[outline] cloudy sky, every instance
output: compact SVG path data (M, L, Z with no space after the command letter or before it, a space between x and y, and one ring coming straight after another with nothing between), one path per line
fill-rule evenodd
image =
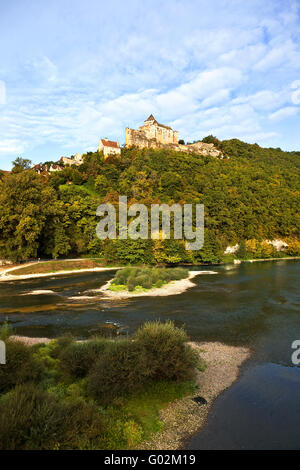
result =
M101 136L124 143L126 126L138 127L151 112L159 121L170 125L179 131L179 137L189 141L199 139L211 133L222 139L236 137L251 143L300 151L300 0L126 0L46 0L0 0L0 169L10 169L10 162L18 156L29 158L34 162L56 160L61 156L96 149Z

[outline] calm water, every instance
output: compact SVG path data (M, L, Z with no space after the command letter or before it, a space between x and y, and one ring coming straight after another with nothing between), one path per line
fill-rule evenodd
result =
M206 268L218 274L204 274L195 278L196 286L181 295L167 297L126 299L117 301L105 298L98 292L88 292L99 288L113 276L112 272L82 274L13 282L0 283L0 323L7 317L17 333L22 335L55 337L69 331L79 338L84 338L99 333L111 334L115 332L122 334L132 333L143 321L158 319L172 319L179 325L184 325L193 340L221 341L226 343L249 346L254 351L251 359L244 365L239 380L216 400L206 425L185 447L194 449L219 448L300 448L300 367L295 367L291 362L291 343L296 339L300 339L300 262L281 261L247 264L238 266ZM48 291L34 296L39 290Z

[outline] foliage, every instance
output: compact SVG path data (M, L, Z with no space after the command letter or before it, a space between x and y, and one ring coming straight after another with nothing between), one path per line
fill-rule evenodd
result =
M41 370L38 363L35 359L33 349L29 348L20 342L9 339L6 342L6 364L0 366L0 393L6 392L18 384L23 384L30 381L36 381L39 377Z
M0 366L0 449L122 449L135 448L143 440L163 427L158 414L161 409L174 400L194 392L194 385L189 379L193 377L196 362L190 349L186 344L187 339L184 333L169 322L165 323L145 324L133 338L110 341L99 338L75 343L71 336L62 337L47 344L28 346L8 339L8 367Z
M188 270L183 268L157 268L143 267L139 268L135 267L126 267L121 270L117 271L117 272L112 282L112 290L114 286L127 286L128 291L134 291L139 285L145 289L150 289L153 287L161 287L164 283L185 278L188 276Z
M57 401L55 397L46 392L41 391L35 386L31 384L20 385L0 400L0 449L9 450L50 450L90 448L94 444L101 445L100 435L103 428L103 419L93 406L80 402L68 403Z
M141 356L144 362L143 365L144 373L153 380L158 381L165 380L184 381L192 378L197 361L196 355L190 347L186 345L187 338L185 333L182 329L175 327L174 323L169 321L164 323L158 322L147 322L137 331L136 340L141 349Z
M39 175L27 169L27 162L15 161L23 167L15 173L2 175L0 202L0 257L16 260L38 257L81 256L87 255L102 256L110 263L152 264L157 263L173 264L180 263L216 263L221 261L226 246L255 239L260 243L265 240L284 239L299 241L300 225L299 203L300 199L300 165L299 152L285 152L280 149L262 148L255 144L247 144L236 139L220 141L213 136L208 136L201 141L215 144L227 158L223 159L163 149L122 149L121 159L104 159L101 152L90 152L85 155L83 164L77 168L67 167L62 171L47 175ZM99 220L96 215L96 209L101 202L111 202L118 208L118 195L128 195L128 205L139 202L150 208L151 204L166 203L203 203L205 207L205 242L202 250L188 253L181 240L99 240L96 236L96 226ZM269 247L265 246L261 251L268 253ZM294 247L290 253L299 253Z
M145 380L142 367L142 360L139 347L136 343L129 340L121 340L111 344L109 348L105 350L92 369L88 378L88 392L93 396L101 400L102 403L109 403L116 397L135 392L145 385Z
M117 397L134 393L144 388L147 383L165 381L184 381L192 379L197 362L196 356L192 349L186 345L187 338L183 330L175 327L172 322L149 322L140 328L136 334L134 340L122 340L111 344L95 364L88 377L88 392L106 403Z
M30 169L32 161L28 159L24 159L21 157L17 157L15 161L11 162L13 163L13 166L12 173L19 173L25 170L26 170Z
M58 356L60 363L60 368L65 375L69 375L74 379L86 376L91 367L104 352L110 342L104 339L96 339L85 342L78 343L72 342L62 349Z
M5 341L13 334L13 330L12 326L8 323L8 318L6 318L3 324L0 329L0 340Z

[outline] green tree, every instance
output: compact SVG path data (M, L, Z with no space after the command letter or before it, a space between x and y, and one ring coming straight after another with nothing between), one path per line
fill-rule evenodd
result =
M33 171L27 171L19 173L12 174L6 178L2 185L2 190L0 196L0 250L1 256L15 260L28 259L40 255L40 247L43 237L43 232L52 226L53 230L49 234L50 240L54 235L54 231L59 213L58 201L54 190L49 186L42 182L42 178ZM53 246L54 253L57 253L57 249Z
M31 160L27 159L23 159L22 157L17 157L15 161L13 161L13 167L12 172L14 173L18 173L22 171L30 169L32 164Z

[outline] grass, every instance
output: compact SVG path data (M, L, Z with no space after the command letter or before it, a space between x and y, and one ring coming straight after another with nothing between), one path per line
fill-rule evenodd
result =
M205 371L207 367L207 363L201 358L200 358L196 367L200 372L204 372Z
M111 422L107 434L107 448L112 450L119 449L127 449L134 448L141 442L150 438L152 434L161 431L164 425L160 418L160 411L166 407L169 403L194 393L196 385L192 382L181 382L177 383L167 382L154 383L149 385L146 390L130 398L120 401L119 406L111 407L108 411L108 415Z
M126 291L127 290L127 286L125 285L123 285L111 284L109 288L109 290L113 291L114 292Z
M15 353L10 367L3 366L2 382L5 386L0 394L0 449L7 445L9 449L49 449L58 448L95 449L99 448L112 450L137 448L144 441L163 428L160 413L169 403L194 393L193 370L196 362L190 360L183 349L187 338L183 330L177 328L171 323L150 322L141 327L134 337L135 341L129 340L110 341L99 338L82 343L75 343L73 339L67 336L49 343L28 346L11 340L9 354ZM109 400L105 400L101 392L98 397L91 393L88 385L91 378L91 373L103 355L104 364L110 375L114 359L116 366L110 378L120 383L115 394L111 393ZM138 369L137 383L144 383L141 387L137 386L130 392L123 393L123 388L130 379L126 373L121 382L119 371L127 364L129 351L139 343L141 363ZM44 433L41 442L39 433L45 429L50 429L50 438ZM61 425L65 430L56 440L55 435ZM1 331L5 337L9 334L6 323ZM142 377L145 372L150 378L143 381ZM119 348L122 342L127 344L126 348ZM34 416L34 424L30 422L32 412ZM72 431L73 421L77 430ZM160 371L159 378L156 378L158 368ZM118 355L111 355L115 349ZM110 362L106 360L105 354L110 358ZM84 366L79 372L78 365ZM184 375L179 375L182 368ZM172 370L172 377L167 374ZM13 415L18 409L18 416ZM192 373L185 374L188 369Z
M15 275L38 274L49 273L63 271L70 271L84 269L88 269L100 267L104 266L104 260L95 258L93 259L69 260L57 260L42 262L20 268L10 271L9 275Z

